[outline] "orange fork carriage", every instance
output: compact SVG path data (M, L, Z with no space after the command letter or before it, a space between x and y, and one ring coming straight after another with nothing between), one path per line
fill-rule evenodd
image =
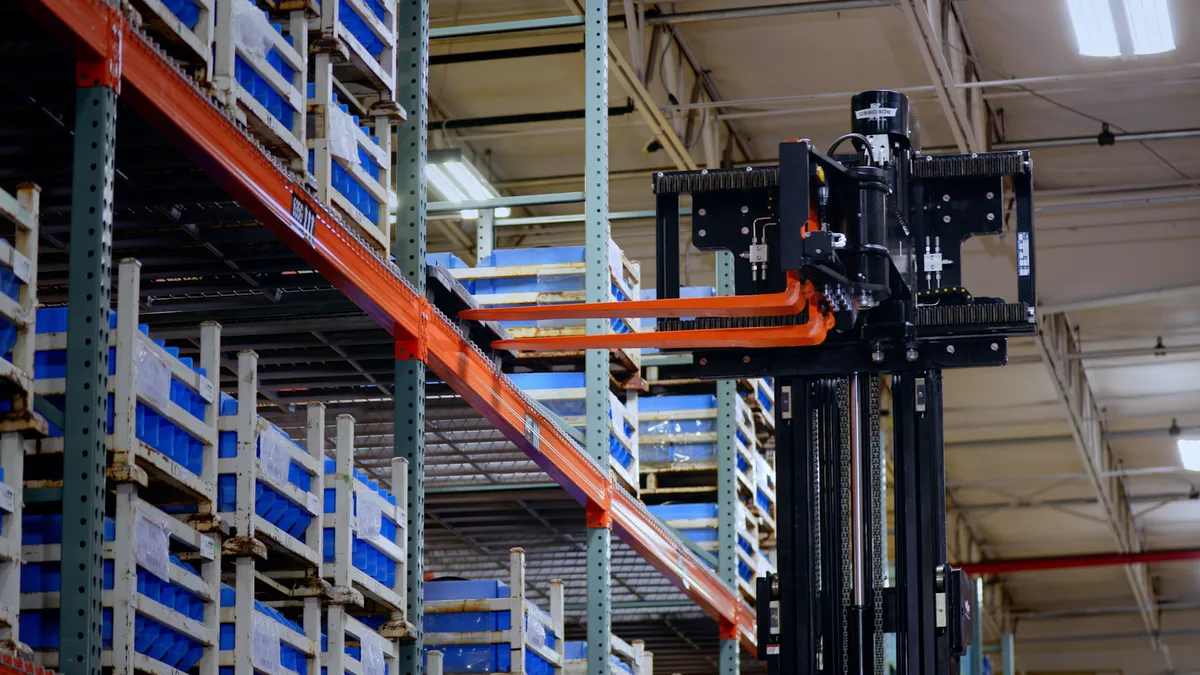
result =
M587 349L688 348L727 348L736 347L759 348L818 345L823 342L834 321L833 315L821 306L821 296L808 281L801 281L796 273L790 273L784 292L754 296L728 296L709 298L683 298L640 301L479 309L463 311L460 316L467 319L504 321L521 320L629 318L742 317L793 316L807 311L807 322L788 326L746 327L567 336L513 338L492 343L495 348L517 351L550 351Z
M570 319L653 318L744 318L800 315L807 310L807 322L787 326L743 327L586 335L515 338L493 342L493 348L515 351L564 351L586 349L629 349L648 348L681 349L760 348L810 346L821 344L834 324L834 317L810 282L801 278L797 272L788 271L786 288L780 293L743 296L725 296L705 298L672 298L638 301L542 305L464 310L460 315L464 319L482 321L524 321ZM809 219L803 228L806 233L820 228L815 208L810 207Z

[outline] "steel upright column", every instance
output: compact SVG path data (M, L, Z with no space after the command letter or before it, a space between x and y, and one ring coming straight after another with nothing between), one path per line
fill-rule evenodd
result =
M397 215L392 252L398 265L410 283L423 295L426 287L426 189L425 168L427 149L429 33L429 0L401 0L398 5L398 36L405 36L397 46L397 100L408 112L407 122L400 128L396 146L395 187L398 200ZM394 456L408 460L406 618L416 629L415 641L400 645L399 670L402 675L417 675L422 672L423 630L423 578L425 411L426 366L419 360L420 348L403 354L397 349L394 394Z
M485 209L480 211L479 217L476 221L476 266L480 265L491 256L495 247L495 209Z
M61 596L60 626L61 644L58 671L75 675L97 675L101 672L103 552L103 524L105 513L106 418L108 367L110 283L115 136L120 60L119 39L108 60L78 64L69 256L68 329L64 442L62 563L64 585Z
M608 0L587 0L584 25L585 41L585 242L586 278L585 295L587 303L607 301L610 295L608 196ZM587 588L588 594L587 625L588 675L607 675L609 667L611 620L611 519L608 512L609 505L588 504ZM609 473L609 350L587 350L586 355L586 443L589 454L604 468L605 473ZM610 329L607 320L587 320L587 334L607 333Z
M718 430L718 559L720 576L737 594L738 582L738 554L737 531L738 527L737 456L736 379L717 380ZM720 643L719 660L721 675L734 675L740 672L740 645L735 627L729 635L730 626L723 626ZM721 296L735 296L733 254L727 251L716 252L716 280L717 294Z

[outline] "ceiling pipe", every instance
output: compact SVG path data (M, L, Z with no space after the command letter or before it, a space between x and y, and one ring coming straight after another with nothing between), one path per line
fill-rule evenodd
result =
M1200 548L1189 548L1124 554L1118 553L998 560L964 564L961 568L968 574L976 575L993 574L1008 574L1012 573L1140 564L1149 564L1193 560L1200 560Z
M702 11L684 12L669 14L647 15L645 21L646 25L673 25L718 20L774 17L787 15L845 11L861 9L870 9L896 6L896 0L826 0L814 2L788 3L789 4Z

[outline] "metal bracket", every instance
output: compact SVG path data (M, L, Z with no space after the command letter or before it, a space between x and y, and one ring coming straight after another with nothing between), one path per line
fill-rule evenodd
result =
M103 51L96 59L82 60L77 63L77 85L81 87L101 86L110 88L119 95L122 69L123 37L124 26L120 23L114 23L108 26L108 32L103 44Z
M236 537L223 541L222 547L221 556L238 557L250 556L266 560L268 556L266 547L264 543L252 537Z
M421 312L416 336L409 338L397 339L395 345L395 355L398 360L413 360L426 361L428 354L428 337L429 315L428 311Z
M741 603L735 603L733 608L734 614L733 622L722 617L719 622L719 638L722 640L739 640L739 623L737 618L742 610Z
M136 465L115 465L106 468L106 476L108 480L117 483L133 483L143 487L148 487L149 483L147 473L144 468Z
M596 528L611 529L612 525L611 506L612 484L610 480L606 485L604 496L605 503L601 504L595 502L589 499L586 505L586 523L588 528Z

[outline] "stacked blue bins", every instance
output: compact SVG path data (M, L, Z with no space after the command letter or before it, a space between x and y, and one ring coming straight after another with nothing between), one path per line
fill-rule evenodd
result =
M762 378L765 383L765 387L756 387L755 390L756 397L762 407L764 415L769 417L773 415L773 400L769 398L766 391L773 388L773 378Z
M308 674L308 656L287 642L280 641L280 664L283 669L303 675ZM303 627L286 617L277 610L255 599L254 610L283 626L304 636ZM220 651L234 651L236 642L235 623L220 623ZM236 606L236 589L222 583L220 595L221 607L232 608ZM233 667L220 668L220 675L233 675Z
M473 294L482 296L501 294L539 292L548 293L585 290L584 273L574 274L531 276L519 276L476 280ZM501 249L494 251L492 255L479 262L477 266L481 268L525 266L585 262L585 246L557 247L512 249ZM611 281L610 291L613 300L622 302L631 300L616 282ZM629 333L632 329L623 319L610 319L611 330L616 333ZM500 324L506 328L538 327L538 321L508 321Z
M203 646L197 641L169 627L138 614L135 618L135 651L178 670L186 671L197 665L203 654ZM204 622L205 601L183 588L137 567L137 592L198 622ZM21 611L19 619L21 639L34 650L55 650L59 648L59 609ZM61 562L26 563L21 570L21 593L61 593ZM22 520L23 533L22 546L34 546L62 543L62 515L25 515ZM103 648L112 648L112 610L106 607L103 611ZM107 592L114 589L114 562L105 559L103 587ZM199 578L198 571L171 553L170 560L172 565ZM104 524L105 541L112 542L115 538L115 523L107 518Z
M564 643L564 661L586 661L587 657L587 641L568 641ZM627 673L630 675L634 675L633 670L629 664L619 658L615 655L610 655L609 660L611 674L616 675L620 673Z
M586 400L583 392L586 385L586 372L570 372L568 373L529 373L513 374L508 376L519 389L529 392L548 389L581 389L581 394L579 399L559 399L542 401L543 406L562 417L582 417L586 415ZM616 436L610 432L609 437L610 456L617 460L618 464L628 470L633 464L633 455ZM634 427L610 404L610 419L614 425L619 425L627 438L633 437ZM586 430L582 427L578 427L581 432Z
M397 581L397 563L367 541L354 534L352 538L352 559L354 567L388 588L393 588ZM354 474L357 481L383 497L393 508L397 503L396 497L370 479L366 472L356 468ZM323 560L327 563L335 563L335 532L333 527L325 527L323 537ZM381 520L381 537L396 544L398 528L396 522L384 514ZM336 488L324 488L324 514L336 515ZM324 462L324 475L333 475L337 473L335 460L327 457ZM358 515L358 495L351 493L353 514ZM332 516L325 522L333 522Z
M717 442L679 442L659 443L648 437L658 435L678 435L712 433L717 430L717 418L692 419L674 417L668 420L644 420L639 422L640 462L645 465L713 461L717 459ZM715 410L717 406L716 396L703 394L639 397L639 414L646 414L679 411ZM739 452L737 458L737 468L748 476L754 476L754 468ZM749 449L754 447L751 439L747 438L742 430L738 429L735 435L742 448Z
M331 161L331 179L333 188L346 199L371 222L378 222L381 205L352 173L342 166L336 158ZM363 171L379 184L382 177L382 169L365 149L359 145L358 150L359 164ZM376 144L380 143L377 137L371 135L369 127L361 125L358 116L352 116L353 124ZM310 172L314 171L315 161L315 150L308 150L308 167ZM315 83L309 83L307 89L307 98L311 100L316 98ZM334 103L345 113L349 114L349 106L338 102L337 93L333 97Z
M670 521L707 519L717 520L719 516L718 504L700 503L698 504L668 504L648 507L651 512L661 520L670 523ZM678 530L680 534L699 544L719 541L717 527L715 526L706 528L686 528ZM749 541L740 530L737 536L737 544L753 559L755 551L754 542ZM754 571L739 556L738 561L738 573L743 580L752 581L754 577Z
M203 471L203 443L140 401L136 405L136 435L138 439L194 474L201 475ZM56 350L40 350L35 352L34 380L66 379L66 349ZM170 390L170 400L199 421L204 421L205 401L201 396L179 381L172 378ZM37 334L63 333L67 332L67 307L37 309L36 330ZM156 340L157 344L186 367L203 376L206 370L195 366L191 358L179 358L179 349L166 346L164 341ZM113 393L108 396L107 433L113 434L114 414ZM65 394L46 395L47 401L60 410L65 409ZM109 377L116 376L115 346L109 349ZM109 326L112 331L117 329L117 314L113 310L109 315ZM49 430L52 437L63 436L62 430L51 424ZM139 324L139 331L144 335L149 335L147 326Z
M275 90L259 72L239 54L235 57L235 79L249 95L257 101L277 120L289 131L294 132L295 112L285 95ZM269 66L273 68L290 84L294 83L295 72L273 47L267 54L266 60ZM272 24L277 33L282 33L282 24ZM290 46L294 43L291 35L283 37ZM269 21L269 14L265 13Z
M448 675L468 673L506 673L512 670L509 643L482 645L426 645L425 651L440 650L444 656L444 672ZM510 611L482 612L427 613L424 617L424 633L449 633L508 630L511 626ZM433 581L425 584L425 601L464 600L511 597L509 585L497 580L481 581ZM525 672L529 675L553 675L554 669L551 664L527 649L525 660ZM546 648L554 649L554 637L550 626L533 626L527 620L526 629L527 634L540 630L546 635Z
M20 287L22 283L11 268L6 266L0 266L0 292L7 296L14 301L18 300ZM0 354L9 355L15 344L17 335L17 328L7 319L0 316ZM7 357L10 361L12 356L7 356Z
M369 26L366 20L345 0L338 0L338 15L339 21L343 26L366 50L373 57L377 60L381 57L386 46ZM385 22L385 13L383 5L377 0L366 0L365 3L371 10L379 22Z
M196 3L191 0L161 0L167 9L187 28L194 31L199 23L200 13L200 8Z
M258 479L255 484L255 514L300 541L305 542L307 530L313 517L304 506L296 504ZM218 513L231 513L237 510L237 474L218 474ZM290 460L288 472L288 482L306 492L311 492L312 476L301 466ZM219 433L218 454L219 458L235 458L237 454L237 433L233 431L223 431ZM238 401L222 392L220 396L220 416L236 416L238 412ZM256 445L256 455L261 455L261 433ZM276 427L283 438L290 440L287 435Z

